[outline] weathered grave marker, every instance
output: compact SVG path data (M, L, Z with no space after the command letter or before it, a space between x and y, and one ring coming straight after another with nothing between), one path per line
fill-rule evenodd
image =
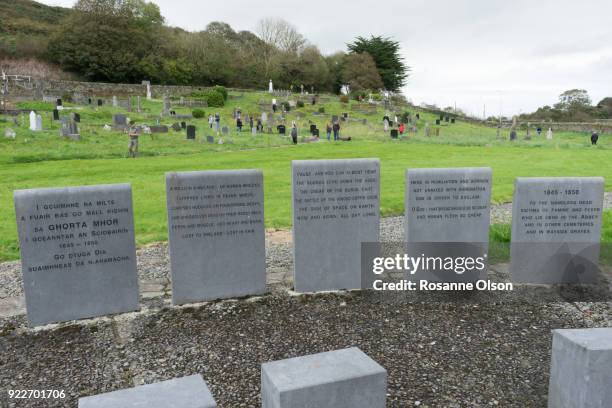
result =
M263 173L257 170L226 170L176 173L166 173L166 179L173 303L177 304L262 293L266 290L264 220L263 201Z
M136 310L138 306L138 290L131 188L128 184L18 190L14 192L15 207L20 243L24 287L29 323L34 326L57 322Z

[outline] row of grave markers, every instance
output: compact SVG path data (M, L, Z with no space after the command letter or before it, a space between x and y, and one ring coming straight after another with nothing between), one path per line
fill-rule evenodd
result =
M14 192L28 318L31 326L136 310L139 302L131 186L127 184L20 190ZM166 174L167 209L173 304L180 304L263 293L266 287L263 175L260 170L215 170ZM370 288L372 276L362 274L362 243L379 243L380 199L380 164L378 159L344 159L340 160L301 160L292 162L292 193L295 290L299 292ZM602 215L604 183L601 177L568 178L516 178L513 204L511 262L512 280L517 283L589 283L596 280ZM454 246L467 244L476 252L487 254L492 173L490 168L448 168L444 169L408 169L406 174L405 221L406 242L419 255L423 246L435 247L429 251L444 253ZM483 276L450 274L437 280L477 279Z
M354 347L265 363L261 365L261 408L302 408L306 407L361 408L382 408L386 407L387 385L387 370L358 348ZM577 407L606 408L612 406L612 393L609 386L609 381L612 375L612 328L596 328L592 329L569 329L553 330L552 352L548 396L548 408ZM171 406L177 408L214 408L218 405L201 375L192 375L166 381L80 398L78 408L114 408L137 407L165 408Z

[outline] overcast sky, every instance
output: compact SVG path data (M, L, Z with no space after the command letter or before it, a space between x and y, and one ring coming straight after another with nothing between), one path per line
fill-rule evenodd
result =
M168 24L192 31L202 30L210 21L225 21L237 30L255 30L259 19L271 17L282 18L296 26L301 33L325 53L341 50L356 36L382 35L391 37L400 42L405 61L412 69L404 94L415 103L434 103L442 107L456 106L481 117L485 108L487 116L499 114L500 110L507 115L531 111L540 106L555 103L560 93L567 89L580 88L587 90L595 103L612 93L612 0L473 0L469 1L437 0L310 0L306 1L284 0L206 0L155 0ZM72 6L75 0L43 0L45 4Z

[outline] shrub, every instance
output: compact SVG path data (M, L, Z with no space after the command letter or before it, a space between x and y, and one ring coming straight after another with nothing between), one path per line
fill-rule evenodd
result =
M325 113L325 108L323 107L319 107L318 112L321 113Z
M344 103L348 103L349 101L349 96L347 95L341 95L339 99L340 99L340 102Z
M205 116L205 111L201 109L193 109L192 112L192 116L197 119L204 118Z
M296 106L299 108L303 108L304 106L304 102L300 100L298 100Z
M288 101L284 101L286 102L282 102L282 106L284 107L285 111L289 112L291 110L291 106Z
M210 90L205 94L205 98L209 107L223 107L225 102L222 94L219 92L215 90Z
M227 101L228 97L228 93L227 89L223 86L219 85L217 85L212 89L218 92L223 96L223 100L226 101Z

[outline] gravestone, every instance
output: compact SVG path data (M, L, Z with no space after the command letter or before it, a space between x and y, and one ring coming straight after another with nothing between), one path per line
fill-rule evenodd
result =
M104 105L103 104L103 100L102 99L98 99L97 101L97 105L100 106Z
M451 118L451 119L450 123L453 124L455 124L456 120L455 118Z
M262 364L261 373L261 383L262 408L294 408L317 407L350 408L384 408L386 403L387 385L387 371L357 347L344 349L287 359Z
M180 121L180 125L182 129L186 129L186 122L182 121L181 123Z
M35 131L37 130L37 116L35 112L33 111L31 111L29 115L29 124L30 122L29 128L30 130Z
M67 117L62 117L61 120L60 132L60 136L61 136L75 140L80 140L80 135L77 123L73 120Z
M612 407L612 389L610 382L612 378L612 327L602 328L572 329L563 329L553 330L552 350L548 398L548 408L572 408L576 407L605 408Z
M182 130L181 125L179 123L175 123L171 126L174 131L178 131Z
M35 129L33 130L38 131L42 131L43 129L42 120L42 116L39 114L37 114L36 116Z
M112 96L112 105L113 107L117 107L119 106L118 101L116 96Z
M332 115L331 119L332 123L337 122L339 119L338 115Z
M53 120L59 120L60 116L59 118L59 113L58 109L54 109L53 112Z
M163 100L163 106L162 115L165 116L169 115L171 107L169 98L167 97L169 96L164 95Z
M165 125L151 125L150 128L151 133L168 133L169 128Z
M292 162L292 193L294 260L294 278L295 290L299 292L311 292L340 289L362 289L361 272L361 243L366 242L378 242L379 232L379 214L380 164L378 159L343 159L341 160L305 160Z
M394 139L397 139L398 137L398 130L396 129L391 129L390 133L390 137Z
M435 123L436 125L440 125L441 123L439 119L436 119Z
M86 100L88 101L88 105L91 105L92 104L92 100L93 99L89 98Z
M29 323L34 326L57 322L138 310L138 289L131 187L127 184L19 190L14 192L14 198L20 245L24 288Z
M187 139L195 139L196 135L196 127L193 125L187 125L186 128L186 135Z
M71 115L73 121L77 123L80 123L80 114L76 112L73 112Z
M216 403L203 377L199 374L135 387L92 396L79 398L78 408L172 408L217 408Z
M407 169L405 179L405 238L408 254L422 254L433 257L458 257L487 258L489 237L490 215L490 201L492 174L491 168L430 168L426 169ZM486 264L481 268L474 268L470 271L441 270L434 265L428 270L407 271L406 279L414 278L432 281L455 282L471 282L486 278Z
M214 137L209 135L206 136L207 143L212 144L214 144Z
M139 96L137 96L137 112L141 113L141 97Z
M166 174L167 197L173 304L180 304L263 293L266 289L265 246L263 200L263 173L258 170L223 170Z
M284 135L286 134L286 129L285 125L278 125L277 127L279 134Z
M262 112L261 117L261 119L262 123L266 123L268 119L267 114L266 112Z
M311 124L310 127L310 132L313 136L314 134L314 133L317 128L316 124Z
M225 126L223 128L222 126L221 132L222 130L222 134L227 135L229 132L229 128Z
M543 284L566 283L597 283L599 272L598 265L603 208L604 180L600 177L552 177L548 178L516 178L512 214L511 257L510 269L513 282Z
M123 130L128 127L127 123L127 119L126 115L122 114L113 114L112 119L112 125L114 129Z
M132 111L132 105L131 96L128 96L127 101L127 111L130 112Z

